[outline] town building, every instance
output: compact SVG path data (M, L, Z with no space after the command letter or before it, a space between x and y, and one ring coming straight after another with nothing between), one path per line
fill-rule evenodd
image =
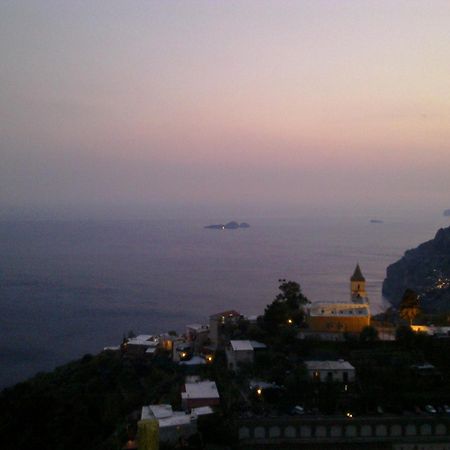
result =
M161 349L170 352L172 352L173 348L174 340L175 342L178 338L177 334L171 333L173 334L168 333L164 333L159 336L160 340L160 345Z
M228 366L230 370L238 371L240 364L250 363L251 365L254 361L255 351L260 351L266 349L266 345L262 343L256 341L244 340L230 340L229 344L226 348L226 354Z
M419 333L423 333L431 336L442 337L450 337L450 327L446 326L424 325L410 325L411 329L415 332Z
M194 354L193 349L193 344L184 338L181 337L173 341L172 358L174 362L184 361L188 361L192 358Z
M207 325L195 324L191 324L186 326L186 337L187 341L192 343L193 349L195 353L200 353L203 347L209 343L209 326Z
M188 380L184 385L181 394L182 405L184 409L189 410L193 408L197 408L207 406L213 407L220 404L220 396L215 382L208 380L199 381L195 380L190 382Z
M350 302L326 302L314 303L309 307L308 318L308 323L310 332L319 334L352 333L360 333L363 328L370 325L370 311L369 302L365 287L365 279L362 274L359 264L357 264L354 272L350 279Z
M146 354L154 354L159 344L159 339L157 336L149 335L140 335L128 339L123 343L122 347L125 352L129 355L136 356L142 356ZM146 351L152 349L148 352Z
M197 416L196 412L187 414L185 411L173 411L172 406L168 404L161 404L159 405L150 405L142 407L141 416L141 421L152 420L157 420L159 427L159 442L175 444L181 438L187 439L191 436L197 433Z
M355 303L368 303L368 298L367 293L365 287L365 283L366 281L364 277L360 268L359 264L358 262L355 269L353 274L350 279L350 293L351 301Z
M305 361L305 363L308 373L310 379L314 381L327 382L335 382L350 383L355 381L355 369L348 361L342 360L310 361Z
M336 333L360 333L364 327L370 325L370 317L369 306L366 304L342 303L316 303L310 307L308 321L309 327L313 332Z
M240 313L234 310L231 310L211 315L209 319L209 332L210 344L213 349L217 349L219 348L223 349L226 343L225 329L227 324L236 324L241 317L242 317Z

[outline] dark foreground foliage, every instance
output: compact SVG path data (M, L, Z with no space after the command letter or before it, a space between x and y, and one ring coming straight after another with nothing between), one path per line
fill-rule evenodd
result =
M53 373L39 374L30 380L4 390L0 395L0 440L2 447L28 450L32 448L59 450L84 449L96 450L121 448L126 439L126 418L134 411L144 404L159 401L170 401L175 388L177 394L181 377L175 367L163 360L159 362L125 359L118 353L108 352L95 356L87 355L80 360L57 368Z

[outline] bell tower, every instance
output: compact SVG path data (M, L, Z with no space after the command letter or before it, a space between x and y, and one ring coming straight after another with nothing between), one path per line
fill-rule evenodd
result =
M351 298L352 302L357 303L367 303L368 301L367 297L367 293L365 289L365 283L366 281L362 273L358 262L355 269L353 274L350 279L350 284Z

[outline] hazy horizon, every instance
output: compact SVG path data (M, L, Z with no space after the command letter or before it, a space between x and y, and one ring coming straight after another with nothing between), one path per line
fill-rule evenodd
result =
M111 2L4 1L0 6L0 43L3 65L0 75L0 219L19 218L193 216L245 220L249 217L342 214L381 216L442 214L442 210L450 207L450 80L450 3L446 1L238 1Z

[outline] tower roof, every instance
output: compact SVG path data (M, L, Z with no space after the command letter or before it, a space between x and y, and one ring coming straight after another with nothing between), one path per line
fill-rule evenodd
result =
M359 264L359 262L356 266L356 267L352 276L351 277L351 281L356 282L364 282L365 280L364 275L363 277Z

